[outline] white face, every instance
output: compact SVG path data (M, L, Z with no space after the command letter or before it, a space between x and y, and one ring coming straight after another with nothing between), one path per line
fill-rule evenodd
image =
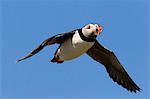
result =
M96 24L88 24L82 28L82 33L85 35L83 36L90 37L96 38L102 31L102 27L100 25Z

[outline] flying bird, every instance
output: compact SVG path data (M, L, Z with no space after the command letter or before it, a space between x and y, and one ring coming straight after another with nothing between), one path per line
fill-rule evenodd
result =
M116 82L123 87L132 92L136 92L141 90L140 89L131 78L121 64L113 52L107 49L100 44L96 39L96 38L102 31L102 26L98 24L88 24L83 27L79 29L76 29L70 32L59 34L49 38L44 41L34 50L26 56L16 61L19 62L30 57L34 55L40 51L46 46L48 46L54 44L59 44L59 46L56 51L53 58L52 58L51 62L62 63L65 61L70 60L71 60L80 56L85 53L91 57L94 60L104 65L105 68L109 75L113 80L115 82Z

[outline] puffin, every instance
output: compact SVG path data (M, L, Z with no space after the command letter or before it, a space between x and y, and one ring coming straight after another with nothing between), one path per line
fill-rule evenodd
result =
M89 23L91 24L87 24L81 28L73 30L69 32L58 34L49 38L45 40L35 49L24 57L16 61L19 62L28 58L36 54L40 51L45 47L54 44L59 44L59 46L54 54L54 56L51 60L51 62L60 64L66 61L74 59L84 54L85 53L89 56L94 60L102 64L105 68L111 79L119 85L131 92L136 92L141 90L138 85L134 82L124 68L114 53L114 52L101 45L96 39L101 33L102 31L103 30L101 25L99 24L95 24Z

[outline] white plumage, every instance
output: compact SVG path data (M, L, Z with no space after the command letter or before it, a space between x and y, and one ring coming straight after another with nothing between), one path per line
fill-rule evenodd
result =
M111 51L102 46L96 39L97 36L102 32L102 28L100 25L96 24L87 24L89 25L85 25L83 28L77 29L73 31L61 34L56 35L47 39L40 44L39 46L26 56L18 60L18 62L28 58L34 55L40 51L46 46L51 45L56 43L60 45L56 52L55 53L53 58L51 61L51 62L62 63L67 60L70 60L78 57L85 53L91 57L91 58L105 66L106 70L111 78L120 85L121 85L128 90L132 92L134 91L135 92L140 91L140 89L130 77L128 73L125 70L117 58L115 54Z
M76 31L72 38L70 38L63 43L58 50L58 52L56 54L59 56L60 60L70 60L80 56L86 52L87 50L93 46L94 42L87 42L82 40L78 32L79 31Z

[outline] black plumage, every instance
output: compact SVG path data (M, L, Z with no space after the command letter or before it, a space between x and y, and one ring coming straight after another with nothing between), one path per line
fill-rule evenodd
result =
M132 92L132 91L137 92L135 91L140 91L140 89L134 82L130 77L121 64L115 55L112 51L110 51L104 47L97 41L95 43L87 52L88 55L98 62L104 65L109 75L113 80L113 81L119 83L117 84L121 85L128 90Z

